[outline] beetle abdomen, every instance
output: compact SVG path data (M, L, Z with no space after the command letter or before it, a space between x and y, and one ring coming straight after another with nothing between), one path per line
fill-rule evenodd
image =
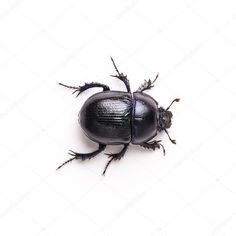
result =
M80 112L80 123L82 128L87 136L92 140L99 143L108 144L120 144L129 143L131 140L131 124L132 102L132 97L130 93L117 91L107 91L105 92L97 93L90 97L84 104Z

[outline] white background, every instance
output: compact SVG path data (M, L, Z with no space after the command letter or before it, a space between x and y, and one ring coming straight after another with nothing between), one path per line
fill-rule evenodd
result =
M98 1L52 0L0 0L0 221L0 234L4 236L21 235L29 236L78 235L88 235L99 236L111 235L206 236L236 236L236 110L235 106L236 94L236 0L211 0L121 1L102 0ZM104 154L85 162L76 161L55 172L56 167L68 158L67 151L71 149L78 152L89 152L98 147L84 135L77 121L77 114L85 100L100 89L91 89L77 98L67 89L58 86L56 82L63 82L70 85L81 85L85 82L95 81L105 83L115 90L126 90L122 82L110 77L114 70L109 57L113 56L120 70L128 75L132 90L136 90L145 79L153 79L158 71L160 75L155 87L149 93L165 108L175 97L181 97L181 102L173 105L173 124L170 130L171 137L177 139L177 145L171 144L164 133L157 138L163 140L167 153L164 158L160 150L154 152L131 145L126 155L121 161L111 164L105 177L100 176L108 159ZM121 147L108 147L106 152L117 152Z

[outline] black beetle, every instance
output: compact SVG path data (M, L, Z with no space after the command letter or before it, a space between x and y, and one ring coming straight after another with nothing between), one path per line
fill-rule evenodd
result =
M115 64L113 58L111 58L113 64L118 75L110 75L119 79L124 82L127 92L117 91L111 91L107 85L95 82L89 83L85 83L85 85L77 87L70 86L60 83L58 84L73 90L73 94L77 93L77 96L86 90L95 87L99 87L103 88L103 92L100 92L93 95L84 103L79 114L79 121L82 128L89 139L99 144L98 150L88 153L78 153L71 150L70 149L69 154L74 157L65 162L56 169L58 169L75 159L85 160L94 157L104 150L107 145L124 145L121 151L117 153L106 154L110 159L106 165L102 175L104 175L110 163L114 160L120 160L124 155L130 143L154 150L161 147L165 155L165 150L160 140L149 141L153 138L160 132L164 130L172 143L176 144L176 141L171 139L166 129L171 127L172 113L168 110L172 104L179 101L179 99L174 99L166 109L159 107L157 102L150 96L144 93L143 92L154 87L154 83L158 77L158 73L154 80L145 80L136 92L131 93L129 82L126 75L120 73Z

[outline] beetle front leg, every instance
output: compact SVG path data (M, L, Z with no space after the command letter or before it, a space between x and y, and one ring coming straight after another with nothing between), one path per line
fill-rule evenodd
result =
M109 153L111 154L106 153L106 156L107 154L109 158L111 158L107 163L104 169L103 174L104 176L105 174L107 169L110 164L113 160L119 160L123 157L126 152L129 145L130 144L125 144L127 145L124 145L123 149L118 153Z
M142 92L146 90L150 89L155 86L154 85L154 84L157 79L159 75L158 73L153 81L149 80L151 79L147 80L145 78L145 80L138 89L137 92Z
M77 93L76 97L80 95L83 92L88 89L96 87L100 87L103 88L103 91L107 91L111 89L107 86L107 85L95 82L90 82L92 83L86 83L82 86L74 87L75 86L70 86L60 83L58 84L60 85L70 89L71 89L75 90L71 93L73 94Z
M161 148L163 149L163 153L165 156L165 150L164 146L160 143L162 140L154 140L154 141L142 143L143 144L139 144L140 146L148 149L153 149L154 151L157 147L159 149Z
M111 56L111 60L113 64L118 75L112 75L110 76L115 77L119 79L124 82L125 86L126 86L127 92L131 92L130 88L129 79L128 81L127 76L122 73L120 73L112 57Z

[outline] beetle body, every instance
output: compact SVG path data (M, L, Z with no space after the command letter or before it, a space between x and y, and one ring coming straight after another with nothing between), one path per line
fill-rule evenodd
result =
M139 144L147 141L154 137L157 133L158 121L158 104L153 98L145 94L138 92L132 93L117 91L106 91L104 92L96 93L85 102L79 113L79 122L86 135L95 142L110 145L116 145L132 143L133 144Z
M124 155L127 149L129 144L137 145L153 150L162 148L165 155L165 150L160 140L155 140L151 141L157 134L163 130L166 132L171 142L176 143L170 137L167 130L171 125L172 114L169 109L173 102L179 101L179 98L172 101L168 108L159 107L157 101L147 94L143 93L146 90L151 89L158 76L158 74L154 81L148 80L143 83L136 92L131 93L128 79L124 74L119 72L112 58L111 58L118 75L113 76L123 81L127 89L127 92L117 91L110 90L108 86L100 83L85 83L85 85L77 87L69 86L59 83L61 85L68 88L73 89L77 96L85 90L95 87L103 88L103 92L97 93L88 98L81 108L79 115L79 122L83 130L89 139L99 144L98 150L88 153L78 153L71 150L69 154L73 156L72 158L68 160L58 167L58 169L69 162L75 159L79 159L84 160L89 159L97 155L104 150L107 145L123 145L123 148L119 153L107 154L110 158L104 170L103 174L105 174L107 168L112 161L121 159Z

